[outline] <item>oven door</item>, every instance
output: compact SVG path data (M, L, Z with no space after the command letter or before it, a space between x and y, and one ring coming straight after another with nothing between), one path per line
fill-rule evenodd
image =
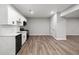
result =
M22 44L22 41L21 36L23 35L19 34L21 35L17 35L16 38L16 55L18 53L21 48Z

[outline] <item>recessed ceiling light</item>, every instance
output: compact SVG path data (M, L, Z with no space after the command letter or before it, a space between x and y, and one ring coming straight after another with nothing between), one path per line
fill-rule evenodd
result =
M34 14L34 11L29 12L32 14Z
M34 11L33 10L29 10L30 15L31 14L34 14Z
M51 11L50 13L51 15L54 14L54 11Z

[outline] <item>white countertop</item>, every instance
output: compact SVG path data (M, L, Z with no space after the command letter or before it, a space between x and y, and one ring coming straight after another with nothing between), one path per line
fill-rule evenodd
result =
M12 33L10 34L0 34L0 38L2 36L16 36L22 33Z

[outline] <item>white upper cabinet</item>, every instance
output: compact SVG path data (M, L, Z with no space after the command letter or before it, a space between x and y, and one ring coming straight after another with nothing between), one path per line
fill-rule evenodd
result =
M17 25L17 21L16 23L17 17L17 13L14 8L13 8L10 6L8 6L8 24Z
M10 5L0 5L0 13L1 11L0 18L0 22L1 26L2 24L6 25L4 24L11 25L23 26L23 21L26 21L27 23L27 19L22 16L17 10ZM2 15L1 16L1 14L2 14Z
M7 5L5 4L0 4L0 26L2 24L6 24L8 21L7 22L8 18L8 14L7 16L8 12L7 13L8 9L7 11Z

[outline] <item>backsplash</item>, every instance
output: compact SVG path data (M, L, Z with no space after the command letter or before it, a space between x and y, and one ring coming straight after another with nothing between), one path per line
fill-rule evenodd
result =
M6 34L10 34L20 32L19 28L20 29L18 26L0 26L0 34L3 34L1 35Z

